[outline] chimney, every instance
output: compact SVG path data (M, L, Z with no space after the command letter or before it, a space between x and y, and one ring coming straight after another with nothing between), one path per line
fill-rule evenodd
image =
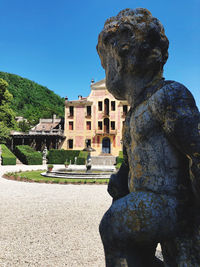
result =
M82 95L78 95L78 99L81 100L82 99Z
M68 97L66 95L65 100L66 101L68 101Z
M92 77L91 82L92 85L95 81Z

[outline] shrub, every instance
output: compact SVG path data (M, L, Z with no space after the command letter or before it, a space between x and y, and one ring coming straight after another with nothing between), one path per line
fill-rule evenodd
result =
M2 153L2 165L16 165L16 156L8 149L6 145L2 144L1 143Z
M71 163L74 164L75 157L79 158L78 157L80 152L80 150L65 150L63 149L59 150L54 149L50 150L47 156L48 162L48 163L55 164L65 164L66 160L69 165L70 161L71 159Z
M86 163L87 158L88 156L88 152L86 151L80 151L79 155L76 162L77 165L85 165Z
M78 165L85 165L86 163L86 159L81 157L78 157L76 163Z
M27 145L17 145L15 149L15 153L22 163L29 165L41 165L42 163L42 155L41 153L34 150L34 149Z
M119 169L121 165L124 161L123 156L123 152L121 151L119 151L119 155L116 159L116 168Z
M53 164L48 164L47 168L49 169L53 169L54 165L53 167Z

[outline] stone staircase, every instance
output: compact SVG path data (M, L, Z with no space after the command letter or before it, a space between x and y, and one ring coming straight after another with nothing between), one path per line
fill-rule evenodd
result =
M116 157L111 155L106 154L104 155L101 154L100 156L91 156L91 164L94 165L110 166L116 164Z

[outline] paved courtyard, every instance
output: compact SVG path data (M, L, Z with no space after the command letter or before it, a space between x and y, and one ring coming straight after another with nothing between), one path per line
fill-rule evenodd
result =
M0 166L0 267L20 267L31 266L45 267L84 266L91 267L104 266L104 256L103 249L98 232L98 226L101 218L104 213L111 204L111 199L107 193L106 189L107 185L69 185L49 184L27 183L8 180L1 178L2 174L7 171L12 171L18 169L24 170L29 169L42 169L42 166Z

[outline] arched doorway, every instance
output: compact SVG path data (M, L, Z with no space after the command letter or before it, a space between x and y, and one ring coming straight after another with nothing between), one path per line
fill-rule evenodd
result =
M110 140L107 136L106 138L103 138L102 143L102 153L109 154L110 154Z

